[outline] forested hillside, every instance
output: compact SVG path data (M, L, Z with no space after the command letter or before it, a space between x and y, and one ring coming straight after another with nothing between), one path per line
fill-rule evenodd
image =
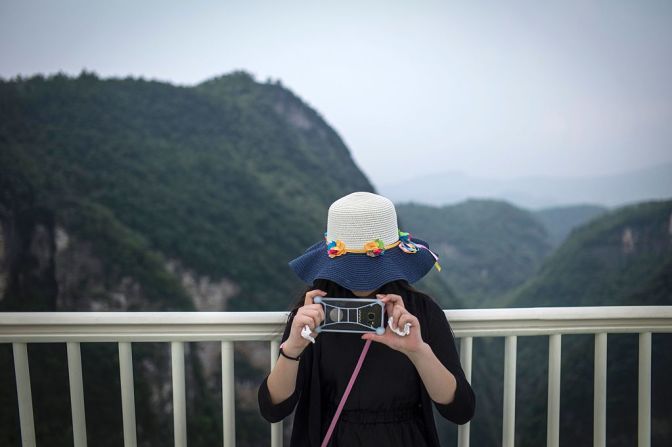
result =
M672 305L672 201L655 201L614 209L573 230L566 241L544 262L535 275L523 284L497 300L497 304L509 307ZM561 419L560 440L563 446L588 445L592 443L592 414L594 341L591 335L564 335L562 339ZM637 381L638 343L636 334L613 334L608 337L607 445L617 447L635 445L637 432ZM517 363L516 442L522 446L536 446L545 444L548 364L548 337L519 337ZM477 399L481 409L473 422L481 428L472 435L476 445L493 445L501 435L501 418L503 363L503 340L482 339L474 345L475 358L473 384L479 391ZM672 337L667 334L654 334L653 339L652 388L652 445L668 445L671 441L672 387L669 383L669 374L672 369Z
M606 211L606 207L595 205L576 205L570 206L552 207L534 211L533 214L545 227L549 236L551 244L555 247L560 245L574 228L588 222Z
M610 210L591 206L564 207L532 212L495 200L469 200L453 205L435 207L410 203L398 206L400 216L433 244L441 257L444 269L440 278L455 289L459 299L452 301L466 308L569 306L672 305L672 201L649 202ZM561 445L589 445L592 441L592 423L593 337L586 335L565 335L562 349ZM548 348L548 337L519 337L517 360L516 445L532 447L545 444ZM636 444L637 335L609 335L608 386L608 446L626 446ZM472 385L476 391L478 410L472 425L472 444L477 445L497 445L501 442L503 359L503 340L483 338L475 341ZM654 445L667 445L670 441L672 389L665 380L672 368L672 337L658 333L653 339L653 401L652 424ZM454 445L455 428L439 420L441 439L448 445Z
M648 305L672 303L672 290L669 286L672 279L672 201L656 201L633 205L612 210L576 229L566 241L541 267L537 275L503 299L510 305L521 306L584 306L633 304Z
M184 291L160 273L169 262L215 281L229 281L232 291L221 307L231 310L285 307L275 298L293 290L286 274L286 262L308 244L320 239L326 205L346 192L373 188L354 164L345 145L319 115L286 89L276 84L258 84L246 73L235 73L189 88L131 79L102 80L86 73L76 79L59 76L0 83L0 122L3 220L6 228L26 228L12 225L18 219L37 221L52 219L52 226L92 244L92 249L104 259L115 280L130 276L146 294L161 296L160 309L185 308ZM10 299L17 301L27 292L9 277ZM159 261L150 273L143 270L155 261ZM21 300L28 309L36 300ZM132 261L144 257L141 266Z
M399 215L413 231L432 242L444 268L440 278L454 289L463 306L469 308L484 307L484 302L497 306L495 298L524 282L533 275L543 260L551 251L551 245L546 229L530 212L502 201L482 199L472 199L457 204L437 207L412 203L397 205Z
M87 72L74 79L61 75L0 81L0 260L0 310L116 310L286 310L303 286L291 273L286 262L323 237L327 206L339 197L355 190L372 191L372 186L351 159L350 152L333 129L307 104L278 83L260 83L244 72L236 72L189 88L139 79L101 79ZM64 346L32 346L30 352L38 443L56 446L71 444L69 405ZM87 426L90 445L120 445L122 432L116 351L112 344L83 345L84 383L88 409ZM170 383L168 347L142 343L134 348L140 445L167 445L172 438L171 398L164 385ZM221 444L219 357L216 345L187 345L189 445ZM255 402L243 396L269 365L253 368L253 352L268 347L239 344L236 351L239 445L259 445L268 441L268 426L258 415ZM17 445L19 424L11 368L1 368L0 445ZM11 365L11 349L4 345L0 351L3 365Z

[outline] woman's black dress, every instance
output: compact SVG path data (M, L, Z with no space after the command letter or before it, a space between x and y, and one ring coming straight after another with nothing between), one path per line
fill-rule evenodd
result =
M439 443L431 407L435 405L440 414L447 419L460 424L472 419L474 411L474 394L462 371L451 329L441 309L434 301L403 297L406 309L419 319L422 336L439 359L457 379L457 388L454 401L446 405L432 402L415 367L406 355L377 342L372 343L343 409L329 443L330 447L385 446L438 447ZM290 414L297 402L290 447L309 446L320 446L347 385L366 341L361 339L361 334L324 332L318 335L315 343L308 346L302 355L294 395L275 405L271 403L266 376L259 389L259 405L262 416L270 422L277 422ZM290 335L291 319L284 330L283 341Z

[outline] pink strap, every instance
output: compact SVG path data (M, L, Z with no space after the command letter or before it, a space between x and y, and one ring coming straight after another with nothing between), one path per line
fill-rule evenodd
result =
M365 344L361 353L357 364L339 404L332 420L329 428L321 445L321 447L326 447L329 441L346 400L354 384L354 382L361 368L363 362L372 340L368 339Z

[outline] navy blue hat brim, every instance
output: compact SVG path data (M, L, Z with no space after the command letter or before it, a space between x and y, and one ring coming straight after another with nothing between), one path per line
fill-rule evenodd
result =
M436 262L433 255L427 249L421 248L415 253L407 253L401 250L398 246L387 250L381 255L374 257L368 256L363 253L347 253L333 258L329 257L325 241L320 241L310 247L300 256L290 261L289 265L299 278L309 284L313 284L316 279L326 279L335 282L348 290L363 291L374 290L387 283L396 280L405 280L412 284L427 274ZM413 237L412 242L429 247L428 243Z

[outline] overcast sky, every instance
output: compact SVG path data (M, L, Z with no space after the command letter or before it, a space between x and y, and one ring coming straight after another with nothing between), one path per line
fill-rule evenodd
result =
M37 73L78 73L85 68L105 77L132 75L189 85L237 69L249 70L259 80L278 79L320 112L348 144L357 163L377 186L427 173L454 170L474 175L504 178L530 175L585 176L616 173L672 160L672 1L483 2L479 1L240 1L14 1L0 0L0 76L6 78Z

